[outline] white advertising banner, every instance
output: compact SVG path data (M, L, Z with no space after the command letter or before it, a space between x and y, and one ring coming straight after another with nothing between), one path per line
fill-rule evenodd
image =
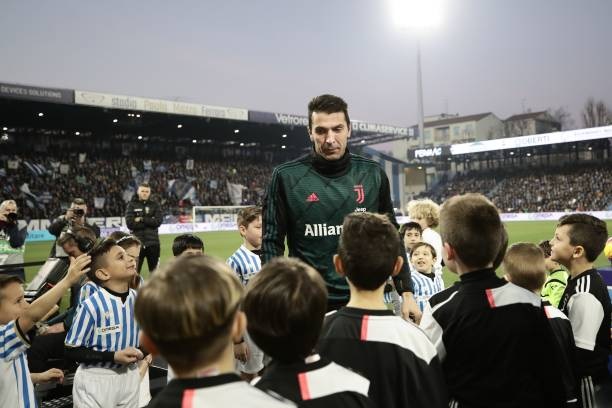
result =
M148 98L109 94L79 90L75 90L75 103L77 104L119 109L139 111L144 111L182 115L196 116L248 121L248 110L239 108L215 106Z

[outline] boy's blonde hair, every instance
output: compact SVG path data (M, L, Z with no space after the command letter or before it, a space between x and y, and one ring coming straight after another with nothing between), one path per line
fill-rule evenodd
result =
M178 257L155 273L150 280L139 291L135 305L135 316L144 333L148 336L171 366L178 371L186 371L209 363L218 358L230 340L231 329L243 297L243 287L232 271L224 262L206 255L189 257Z
M536 244L522 242L511 245L507 251L503 263L503 267L506 274L510 277L510 281L515 284L531 291L539 292L543 286L546 280L547 270L546 270L544 253Z
M433 228L437 227L439 225L440 215L440 206L431 200L429 199L423 199L421 200L413 200L408 203L408 209L409 217L412 219L417 216L420 216L425 219L428 225Z
M247 226L258 218L262 216L262 207L253 206L249 207L240 210L237 217L237 221L238 227L243 226L246 228Z

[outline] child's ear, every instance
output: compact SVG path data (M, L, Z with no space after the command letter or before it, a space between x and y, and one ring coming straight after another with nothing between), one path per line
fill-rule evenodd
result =
M147 351L154 356L159 355L159 352L157 347L147 334L141 330L140 333L140 342L146 351Z
M345 277L346 275L344 271L344 267L341 259L338 254L335 254L333 257L333 261L337 274L342 277Z
M396 259L393 270L391 276L396 276L400 271L404 263L403 257L399 256Z
M95 274L96 278L103 282L108 280L109 278L110 280L110 275L103 269L97 269L95 272Z
M443 250L446 254L446 258L449 260L454 260L456 257L455 251L454 251L453 247L448 244L449 243L444 242L443 245Z
M239 232L241 236L245 236L247 228L245 226L241 225L239 227Z
M587 257L586 256L586 255L584 247L580 245L579 245L575 247L574 248L573 258L579 258L583 256Z

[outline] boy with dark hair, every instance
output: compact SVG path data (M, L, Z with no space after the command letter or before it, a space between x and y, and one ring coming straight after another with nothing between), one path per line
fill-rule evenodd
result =
M547 373L540 369L539 362L557 343L541 307L540 297L496 276L493 262L499 259L504 241L504 228L497 210L491 202L479 193L452 197L444 203L441 210L440 227L444 250L444 261L448 268L459 275L460 282L433 296L425 310L421 325L437 348L449 388L452 403L464 407L560 407L565 403L563 388L556 361L552 361Z
M25 350L30 346L30 340L27 334L39 320L43 318L61 298L65 292L87 272L90 258L87 254L71 260L67 275L47 292L42 296L29 305L25 300L21 281L17 276L5 275L0 275L0 407L35 407L36 403L34 395L34 390L28 367Z
M433 246L424 242L419 242L414 245L411 252L410 258L413 270L412 277L414 288L414 296L420 309L424 310L430 298L437 293L444 289L444 283L441 275L435 273L434 269L437 258L436 252Z
M242 381L234 372L233 343L242 337L246 324L244 313L240 309L243 292L242 286L232 271L222 261L205 255L177 258L157 272L140 291L136 303L136 316L142 328L142 344L155 355L162 355L174 369L177 375L149 404L150 408L167 407L195 407L224 408L236 406L261 407L284 407L293 405L274 398Z
M144 357L139 348L139 329L134 319L134 303L137 292L129 287L136 273L135 261L127 256L124 249L117 245L114 240L107 239L97 244L90 253L92 260L91 268L87 274L90 280L101 287L80 304L66 340L66 356L80 363L74 378L73 399L75 406L138 407L140 378L137 362Z
M370 382L369 396L379 407L446 407L448 401L442 373L435 349L425 334L416 326L393 314L383 302L383 292L388 276L397 274L402 267L402 246L396 229L386 216L367 213L352 213L345 218L338 248L338 254L334 256L334 263L338 274L346 278L350 289L350 298L347 306L329 314L325 322L319 343L321 355L339 364L350 368L366 377Z
M195 254L204 254L204 243L198 236L191 234L183 234L176 237L173 242L172 249L173 254L175 257L180 255L184 253Z
M544 311L556 337L559 348L551 350L548 355L542 356L542 360L558 359L561 368L565 392L566 407L578 407L577 380L574 367L576 363L575 358L575 345L571 326L568 317L544 299L543 304ZM508 281L539 295L546 278L546 268L544 254L539 247L531 243L515 243L508 249L503 262L505 277Z
M238 229L244 243L227 259L228 265L232 268L243 285L246 286L251 278L261 270L261 261L260 257L262 241L262 211L260 207L253 206L242 209L238 214L237 221ZM264 354L251 339L248 332L247 332L241 342L235 345L235 355L237 362L237 368L241 373L242 378L246 380L250 380L254 378L256 374L262 370L264 366Z
M416 243L421 242L423 229L419 223L411 221L402 225L400 228L400 237L402 241L407 254L410 254L412 248Z
M549 240L543 240L538 245L543 252L545 257L545 263L548 274L548 276L541 291L541 297L557 308L567 285L568 274L559 263L551 259L551 246Z
M604 248L608 235L606 222L587 214L569 214L560 218L551 243L551 259L565 266L571 275L561 301L558 307L569 317L573 330L578 363L577 372L581 382L582 405L586 407L595 406L595 399L602 398L607 393L607 404L611 403L610 392L610 374L607 367L611 344L610 333L611 308L609 295L605 284L593 264Z
M294 258L277 258L266 265L251 281L244 302L243 308L246 313L249 333L257 345L273 360L255 386L261 389L273 391L303 407L370 407L372 403L367 396L369 385L369 381L361 376L319 356L314 351L321 329L327 305L327 292L324 281L312 267Z

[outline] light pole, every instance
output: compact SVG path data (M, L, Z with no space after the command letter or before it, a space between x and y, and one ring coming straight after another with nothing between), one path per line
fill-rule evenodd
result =
M421 60L420 36L426 29L439 26L441 19L442 0L389 0L392 7L391 13L396 24L401 28L408 28L415 31L417 39L417 109L420 148L424 148L424 113L422 83Z

